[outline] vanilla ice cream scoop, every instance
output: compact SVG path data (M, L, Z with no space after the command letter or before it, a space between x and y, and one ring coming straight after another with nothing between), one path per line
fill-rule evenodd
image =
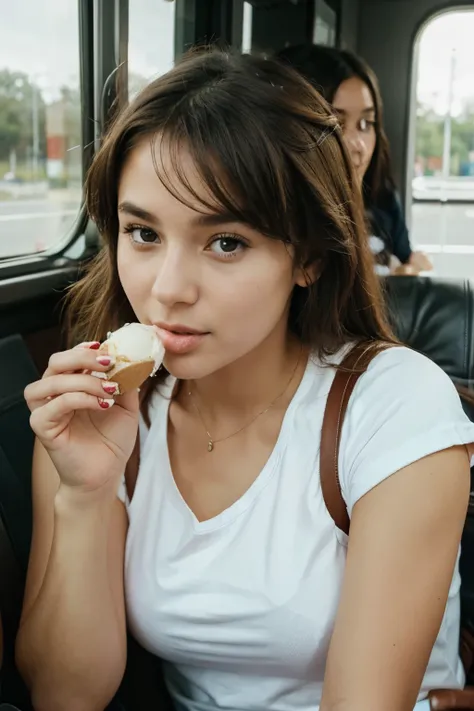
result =
M115 359L115 363L112 369L105 374L107 379L116 382L119 387L119 394L138 388L148 377L153 376L162 364L165 350L154 327L138 323L129 323L114 332L108 334L107 340L102 343L99 352L106 353Z

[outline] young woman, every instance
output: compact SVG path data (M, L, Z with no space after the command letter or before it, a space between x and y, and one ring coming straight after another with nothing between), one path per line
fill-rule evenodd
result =
M396 187L392 174L388 141L383 128L383 106L377 79L374 73L364 60L350 52L320 45L302 45L285 49L279 55L281 59L290 63L312 82L332 106L339 119L345 140L359 181L363 188L364 199L372 234L369 243L375 258L379 275L391 272L391 254L405 267L397 271L414 274L433 267L426 253L412 250L400 202L396 194Z
M336 119L312 86L292 70L271 61L210 50L188 55L169 73L151 84L126 108L108 134L88 176L86 201L106 244L89 273L73 292L73 316L84 343L52 357L44 377L25 391L37 440L34 462L34 534L17 658L38 710L102 710L121 682L126 656L126 619L137 641L164 660L166 681L176 708L182 711L248 710L407 711L433 687L461 687L464 677L458 654L459 618L458 550L469 491L469 458L466 445L474 441L474 426L466 419L451 380L429 360L395 343L385 323L360 208L354 197L352 169ZM335 526L325 506L319 480L319 443L326 398L338 364L355 341L381 339L395 345L376 357L354 391L344 425L339 464L340 483L352 519L350 542ZM98 342L111 329L133 319L156 325L166 348L165 366L139 409L139 395L113 396L113 386L88 373L110 369L111 357L97 357ZM140 465L133 494L122 478L128 459L127 484L133 480L137 427L140 433Z

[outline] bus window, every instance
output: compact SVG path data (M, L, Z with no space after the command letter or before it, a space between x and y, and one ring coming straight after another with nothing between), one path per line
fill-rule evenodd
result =
M54 248L67 234L78 216L82 195L81 102L79 84L79 37L77 0L50 1L23 0L23 2L3 3L0 27L0 258L19 256Z
M128 48L129 68L129 95L131 99L151 80L172 68L175 57L175 23L176 3L168 0L130 0L129 9L129 44Z
M243 23L242 46L242 53L251 53L252 47L252 12L253 8L250 2L243 2Z
M415 51L416 111L411 161L413 166L412 184L412 236L418 247L429 253L435 265L435 273L440 276L469 277L474 273L474 93L472 82L474 71L474 55L472 49L472 38L474 34L474 11L448 11L435 17L421 30Z

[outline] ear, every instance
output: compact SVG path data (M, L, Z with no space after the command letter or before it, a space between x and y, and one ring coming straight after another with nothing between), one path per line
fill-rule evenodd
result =
M322 268L322 260L318 260L309 266L305 267L299 267L295 272L295 284L303 288L307 288L317 281L321 274Z

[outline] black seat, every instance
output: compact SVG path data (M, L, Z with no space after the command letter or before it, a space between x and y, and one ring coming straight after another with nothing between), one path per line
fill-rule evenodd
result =
M34 437L29 424L29 411L24 398L24 388L39 377L37 371L21 336L15 335L0 340L0 512L23 575L27 568L31 536L31 465L34 441Z
M455 384L470 389L474 388L474 284L466 280L444 279L404 276L395 276L386 278L387 296L394 329L400 340L428 357L441 367L451 378Z
M467 280L446 280L418 277L389 277L386 282L389 307L394 329L400 340L433 360L449 375L460 391L462 404L467 415L474 423L474 293L473 284ZM461 587L461 611L464 628L474 631L473 609L474 569L472 554L474 547L474 466L471 470L471 498L463 534L460 559ZM474 686L474 678L468 678L468 683Z
M4 631L4 656L2 672L2 700L8 701L26 710L31 708L27 691L14 666L14 643L19 621L31 539L32 520L31 499L31 467L34 439L29 423L29 413L23 394L25 386L39 377L22 337L15 335L0 340L0 608Z

